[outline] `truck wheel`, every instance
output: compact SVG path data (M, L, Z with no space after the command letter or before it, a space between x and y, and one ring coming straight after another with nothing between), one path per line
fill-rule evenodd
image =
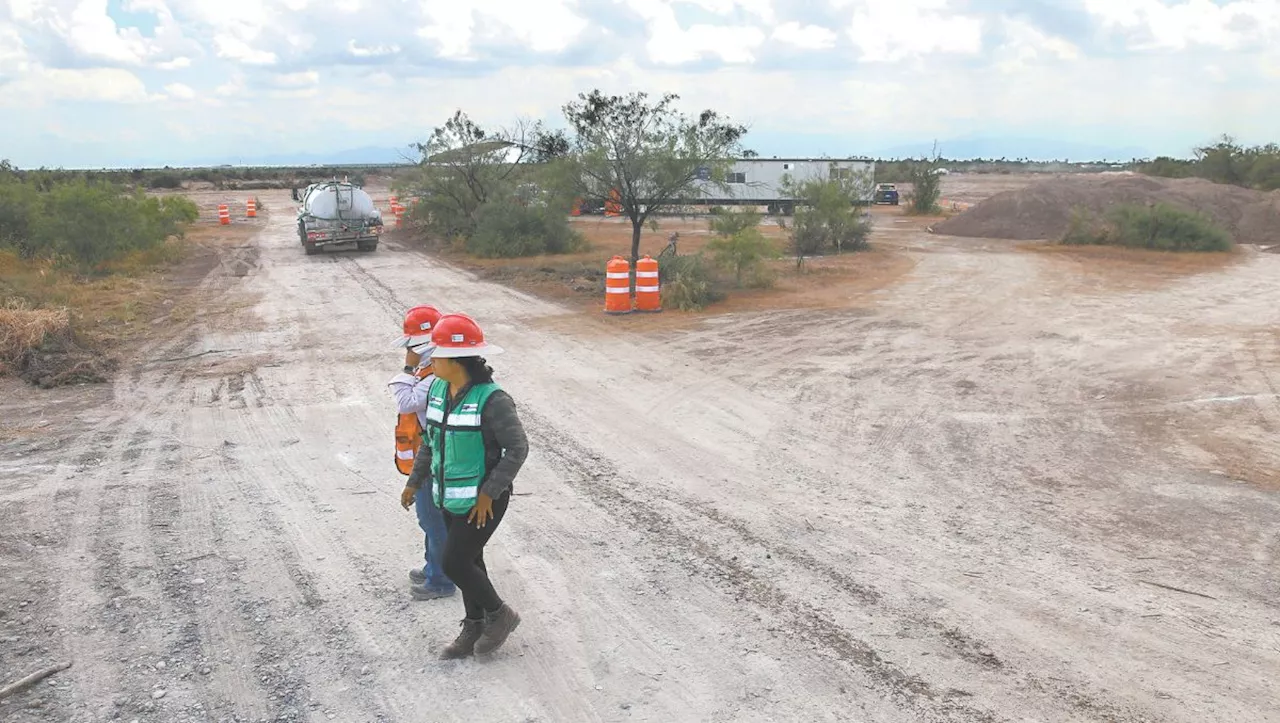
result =
M378 241L362 241L357 244L358 250L362 252L372 252L376 251L378 245Z
M318 254L320 250L314 243L308 242L304 240L303 243L304 250L306 255L313 255Z

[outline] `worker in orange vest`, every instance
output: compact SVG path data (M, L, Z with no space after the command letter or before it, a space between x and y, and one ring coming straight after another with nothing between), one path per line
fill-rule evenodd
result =
M401 503L405 510L415 505L419 525L424 534L424 566L409 571L411 596L419 601L450 597L456 593L456 585L444 574L443 555L448 532L441 510L431 502L430 486L412 478L415 459L423 439L422 433L427 423L428 392L434 379L431 363L431 331L442 315L435 307L421 304L409 310L403 320L403 335L397 342L397 347L407 350L403 371L390 380L389 388L396 401L398 416L395 431L395 465L400 473L409 477L401 494Z

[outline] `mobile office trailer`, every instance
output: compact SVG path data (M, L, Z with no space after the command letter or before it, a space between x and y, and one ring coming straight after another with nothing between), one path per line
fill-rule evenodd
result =
M699 183L702 192L698 198L690 200L690 204L714 206L733 205L766 206L769 214L791 215L798 201L784 192L784 179L788 177L793 181L799 183L809 180L827 180L844 179L853 183L857 203L870 205L875 201L875 161L869 158L748 158L735 160L725 179L727 185L721 186L711 181L709 170L703 169Z

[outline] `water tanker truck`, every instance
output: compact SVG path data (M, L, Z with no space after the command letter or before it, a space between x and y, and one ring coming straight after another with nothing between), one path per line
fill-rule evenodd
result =
M348 182L335 180L308 185L304 190L293 189L292 198L301 203L297 218L298 235L306 254L315 254L325 247L349 247L354 244L360 251L375 251L383 228L382 216L369 195L359 187Z

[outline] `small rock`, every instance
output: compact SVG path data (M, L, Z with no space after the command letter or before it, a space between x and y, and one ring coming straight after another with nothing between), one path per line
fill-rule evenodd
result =
M155 700L158 700L164 697L168 692L162 689L160 689L153 692L151 697Z
M165 661L161 660L162 661L157 662L155 667L158 669L162 669L166 668L166 664Z
M200 667L199 673L203 675L208 675L212 673L212 668L208 666Z
M193 578L192 583L196 585L202 585L206 583L205 579L201 578Z
M370 672L370 668L367 664L361 668L360 674L363 675L368 675Z

